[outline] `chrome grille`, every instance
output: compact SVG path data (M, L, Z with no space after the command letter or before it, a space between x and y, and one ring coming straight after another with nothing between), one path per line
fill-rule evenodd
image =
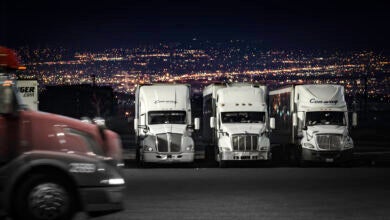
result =
M317 138L318 147L322 150L341 150L341 147L342 135L326 134L322 135L318 135L316 136Z
M168 152L168 138L167 134L158 134L157 137L157 148L159 152Z
M234 135L232 136L233 150L236 151L253 151L257 150L258 136L259 135L246 135L242 134L244 135Z
M180 152L181 150L181 142L182 134L177 134L165 133L163 134L157 134L157 146L158 152Z
M180 152L181 148L181 141L182 135L180 134L170 134L170 146L171 152Z

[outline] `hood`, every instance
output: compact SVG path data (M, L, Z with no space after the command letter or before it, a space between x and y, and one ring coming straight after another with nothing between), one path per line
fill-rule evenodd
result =
M265 124L261 123L226 123L221 125L221 129L225 132L229 133L230 135L235 134L241 134L245 133L252 134L259 134L264 132L266 127L265 128Z
M76 128L87 133L96 133L98 130L97 126L94 124L85 123L77 119L72 118L65 116L50 113L38 111L25 111L26 115L27 114L37 122L36 124L41 125L45 125L49 127L63 127Z
M312 137L313 134L335 134L346 135L348 132L348 130L346 126L332 125L316 125L314 126L308 126L307 129L308 135L309 133Z
M41 150L58 151L68 150L70 151L79 152L83 154L91 152L91 149L84 146L73 145L72 143L78 143L74 135L68 135L66 128L74 129L74 130L87 133L92 138L96 141L97 144L92 146L93 147L92 151L96 154L113 158L117 160L121 160L121 151L122 145L119 136L114 132L108 129L100 130L97 125L82 122L79 120L59 115L36 111L27 110L21 112L23 118L31 120L30 126L32 131L40 131L38 132L33 132L32 139L33 148Z
M157 124L153 125L149 125L150 130L149 132L153 134L168 133L173 133L184 134L187 128L187 124Z

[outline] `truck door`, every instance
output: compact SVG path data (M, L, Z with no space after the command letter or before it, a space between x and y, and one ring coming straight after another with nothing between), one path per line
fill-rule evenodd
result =
M19 129L19 118L16 112L17 106L17 102L15 94L15 90L10 86L6 86L2 85L0 88L0 165L2 166L12 160L16 155L18 151Z

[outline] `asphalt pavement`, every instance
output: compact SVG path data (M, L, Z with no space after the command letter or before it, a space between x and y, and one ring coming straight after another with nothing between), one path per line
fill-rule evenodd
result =
M165 219L208 219L212 220L249 219L327 219L390 219L390 167L353 167L349 168L331 167L313 167L307 168L285 167L262 167L228 168L224 169L216 168L184 168L167 166L163 168L146 168L140 169L134 168L126 169L125 174L127 187L125 198L125 211L98 218L98 220Z

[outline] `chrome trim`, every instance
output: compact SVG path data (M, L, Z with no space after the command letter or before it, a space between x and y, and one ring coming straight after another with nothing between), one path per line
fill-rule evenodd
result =
M157 144L156 144L158 153L159 152L168 153L172 152L177 153L182 151L181 148L181 143L183 134L173 133L161 133L156 135L157 139Z
M342 150L342 140L343 136L340 134L317 134L316 137L317 144L319 149L322 150L328 150L332 151L337 150Z
M233 134L231 138L232 143L233 151L258 151L258 143L259 135L255 134Z

